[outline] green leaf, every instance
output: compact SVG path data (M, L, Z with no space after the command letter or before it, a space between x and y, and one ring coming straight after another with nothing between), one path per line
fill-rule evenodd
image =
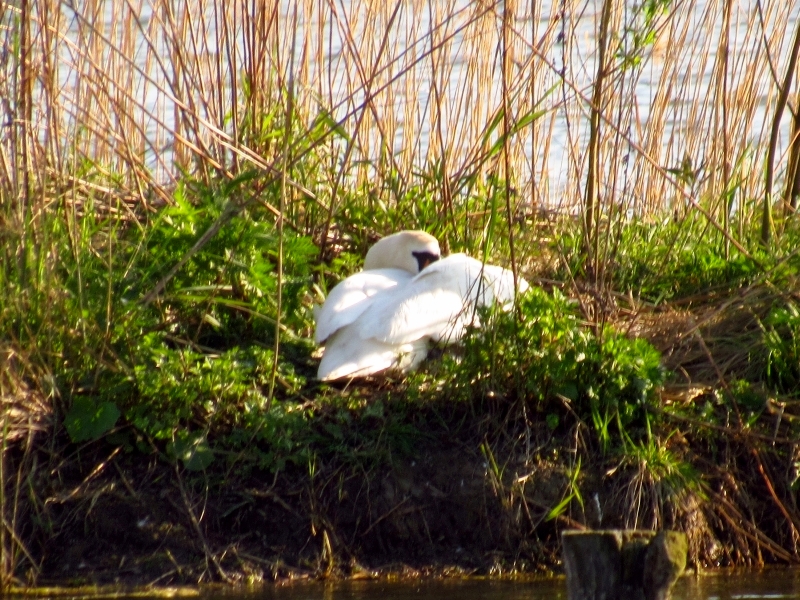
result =
M574 382L570 381L564 383L558 392L566 398L573 402L578 400L579 394L577 385Z
M167 444L167 452L171 457L182 461L186 469L190 471L201 471L208 467L214 460L214 453L208 443L205 435L201 432L197 432L190 434L179 434L174 441Z
M349 143L351 139L340 122L336 120L332 114L321 106L318 114L312 127L313 130L319 129L315 138L320 139L330 131L334 132Z
M97 404L89 397L79 396L74 399L72 406L65 416L64 423L71 440L76 443L98 439L114 427L120 415L118 407L112 402L104 402Z
M546 417L546 422L548 427L551 431L555 430L558 426L560 421L558 414L554 413L548 413Z

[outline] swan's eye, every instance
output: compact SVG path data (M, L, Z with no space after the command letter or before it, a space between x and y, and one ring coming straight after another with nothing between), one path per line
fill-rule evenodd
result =
M425 251L419 252L411 252L417 261L418 265L418 270L421 271L430 264L439 260L440 256L437 254Z

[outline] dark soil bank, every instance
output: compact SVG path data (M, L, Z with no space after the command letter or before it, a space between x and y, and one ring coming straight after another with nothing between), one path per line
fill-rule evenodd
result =
M171 463L154 443L149 452L112 445L104 440L78 447L65 441L56 449L57 434L46 447L43 432L16 440L4 463L7 476L5 517L19 538L3 538L17 582L69 584L103 583L168 584L219 581L255 581L297 577L369 577L384 574L505 574L559 569L559 533L566 529L601 525L605 527L674 528L688 532L691 564L701 567L797 562L795 494L784 484L786 448L733 431L691 432L689 424L677 422L667 447L699 470L696 484L679 486L680 478L664 471L669 465L602 454L579 421L554 431L537 416L527 423L484 417L439 407L416 415L414 444L379 455L360 454L357 443L344 452L314 455L308 464L287 464L276 473L259 469L244 455L217 459L205 472L190 472Z

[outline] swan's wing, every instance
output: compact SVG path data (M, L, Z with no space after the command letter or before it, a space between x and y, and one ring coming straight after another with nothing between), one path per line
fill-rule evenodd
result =
M430 265L404 286L382 294L364 311L357 323L362 338L372 338L385 343L400 344L428 338L438 342L455 342L461 338L470 324L479 325L476 313L476 306L488 306L497 301L506 309L510 307L515 297L513 272L498 266L485 265L478 260L462 254L454 254ZM524 279L518 278L517 287L521 292L529 287Z
M478 261L462 254L454 254L430 265L404 286L378 296L363 313L357 322L360 338L373 338L383 343L402 344L428 338L438 341L455 341L463 335L465 327L474 320L474 303L487 304L491 302L491 289L481 280L482 264Z
M342 281L333 288L322 306L315 307L314 313L316 323L315 342L321 344L335 332L339 329L354 322L368 307L373 296L378 293L409 282L413 276L405 270L399 269L375 269L354 274Z
M530 287L527 281L521 277L517 277L517 288L515 292L513 272L505 268L493 265L484 265L483 279L489 286L492 293L493 299L499 302L505 310L510 309L515 298L515 293L523 293Z
M418 340L409 344L387 344L371 338L364 339L359 336L357 324L352 324L339 329L328 338L318 370L318 378L327 381L350 377L363 377L391 369L406 371L413 369L426 357L428 349L426 340Z

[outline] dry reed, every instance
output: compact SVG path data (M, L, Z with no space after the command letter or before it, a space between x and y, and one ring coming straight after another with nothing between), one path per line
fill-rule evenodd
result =
M484 2L404 0L393 4L366 0L283 3L122 1L3 3L0 13L5 60L0 90L5 114L0 149L4 196L23 199L55 176L75 176L91 164L96 172L121 174L120 185L144 201L153 189L165 201L182 168L234 173L247 161L265 169L280 157L242 124L285 99L290 82L295 82L297 117L308 128L319 109L329 110L352 138L352 148L341 170L362 181L390 167L404 183L414 180L414 171L436 163L447 186L471 170L500 131L487 133L487 124L508 105L511 126L537 106L548 111L507 140L508 166L493 158L480 165L487 171L508 171L522 206L580 207L587 173L588 117L594 107L599 112L598 199L604 211L649 213L666 207L682 211L700 198L726 198L709 207L711 217L726 225L731 209L763 196L762 165L771 120L798 10L794 3L766 3L761 12L719 0L677 2L655 24L655 45L638 48L626 31L645 27L633 7L614 1L608 52L607 89L591 107L600 7L596 2L509 3L505 17L501 5ZM777 151L776 173L785 171L789 116ZM642 62L622 66L622 53L642 50ZM694 177L670 176L667 169L689 168ZM506 83L501 85L504 55Z

